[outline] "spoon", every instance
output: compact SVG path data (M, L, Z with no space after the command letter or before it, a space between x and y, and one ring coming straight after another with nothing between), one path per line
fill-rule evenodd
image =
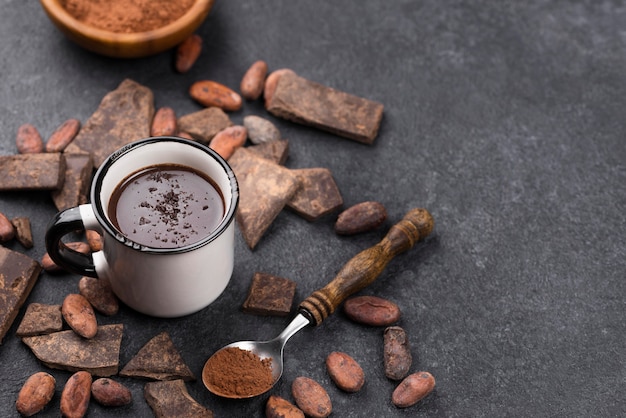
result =
M416 208L409 211L402 220L392 226L384 238L377 244L360 252L345 264L332 281L322 288L315 291L298 305L298 313L285 329L274 339L266 341L241 341L232 343L220 349L206 362L202 372L203 383L209 391L218 396L234 399L250 398L267 392L282 377L283 367L283 352L287 341L296 333L307 325L319 325L350 295L361 290L376 280L391 259L413 247L415 243L422 240L430 234L434 225L433 217L426 209ZM252 352L262 359L271 359L271 371L273 381L269 387L260 387L256 393L246 393L246 395L225 392L212 382L214 370L209 366L211 359L224 350L234 347Z

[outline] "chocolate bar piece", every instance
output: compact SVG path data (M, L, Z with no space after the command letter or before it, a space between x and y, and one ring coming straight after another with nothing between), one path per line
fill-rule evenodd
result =
M281 139L247 147L248 150L261 157L272 161L278 164L283 165L286 161L288 157L289 147L289 141L285 139Z
M276 116L299 123L312 126L361 143L372 144L377 135L383 115L383 105L377 102L346 93L303 78L295 74L285 73L279 79L275 91L269 104L268 111Z
M188 133L195 139L206 144L208 144L217 133L228 127L233 125L228 115L221 109L217 107L211 107L179 117L177 122L179 130Z
M213 418L214 414L193 398L188 392L184 380L176 380L149 382L145 384L144 395L146 402L152 410L156 418L177 417Z
M0 191L55 190L61 188L64 182L66 164L64 156L59 153L37 153L35 154L24 154L4 156L0 156Z
M293 195L299 185L298 179L293 175L289 169L257 156L245 148L240 148L230 157L229 162L239 182L240 198L239 205L236 215L237 221L243 236L250 249L254 249L265 232Z
M30 303L27 308L23 318L16 332L16 336L23 337L48 334L55 332L61 331L63 327L63 321L61 309L61 305L50 305L38 303Z
M38 262L25 255L0 246L0 343L15 319L21 307L25 302L36 282L42 269Z
M301 185L287 205L291 209L304 218L309 221L313 221L340 208L343 204L343 199L335 182L330 171L325 168L310 168L306 169L291 170L300 181Z
M264 273L258 272L254 274L247 298L242 306L243 312L269 316L286 316L290 313L294 296L295 295L296 283L292 280Z
M16 239L18 240L23 247L29 249L33 247L34 245L30 220L28 217L16 217L11 220L12 225L14 226Z
M148 88L127 78L114 90L104 96L97 110L91 115L75 138L64 150L68 153L87 153L91 154L94 166L98 168L111 153L129 143L149 136L154 113L155 113L153 92Z
M59 190L53 191L51 195L56 207L60 211L86 203L88 199L88 194L91 182L93 171L93 164L90 154L85 154L65 153L66 164L65 179L63 187Z

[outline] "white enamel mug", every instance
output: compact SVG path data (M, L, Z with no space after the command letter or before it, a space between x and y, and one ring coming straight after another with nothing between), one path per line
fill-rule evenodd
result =
M199 311L215 300L225 289L231 277L234 264L234 220L239 198L238 185L233 171L224 159L211 149L199 143L176 137L155 137L135 141L111 154L96 172L91 186L90 203L59 212L49 224L46 235L46 245L49 255L56 264L71 272L82 275L108 279L114 292L123 303L140 312L157 317L179 317ZM144 168L161 164L175 164L190 167L211 178L220 190L224 200L224 215L215 229L201 240L192 244L175 248L154 248L134 242L119 231L109 217L107 210L112 193L120 183L130 175ZM79 230L97 230L103 237L103 250L86 255L68 248L61 239L66 235Z

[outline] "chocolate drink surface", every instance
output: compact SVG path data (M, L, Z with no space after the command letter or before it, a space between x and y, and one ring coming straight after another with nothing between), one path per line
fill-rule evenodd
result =
M192 168L182 165L164 164L144 168L130 175L116 187L109 202L108 213L111 221L122 234L137 243L154 248L177 248L193 244L208 236L218 226L224 215L224 204L222 195L213 180Z

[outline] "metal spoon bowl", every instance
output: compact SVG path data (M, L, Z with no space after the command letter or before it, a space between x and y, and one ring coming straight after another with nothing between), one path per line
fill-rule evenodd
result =
M299 312L291 322L276 338L266 341L242 341L229 344L216 352L213 356L226 348L235 347L252 352L262 359L271 359L273 384L269 387L262 387L255 393L249 393L245 396L234 393L225 393L210 382L210 377L213 370L208 366L211 359L206 362L202 374L203 382L208 390L218 396L235 399L251 398L267 392L282 377L283 367L283 353L285 344L294 334L307 325L320 325L347 297L371 284L380 274L391 259L413 247L415 243L423 239L430 234L434 226L433 218L426 209L417 208L409 211L400 222L392 226L387 234L379 243L359 253L346 263L333 280L324 287L314 292L299 305Z

